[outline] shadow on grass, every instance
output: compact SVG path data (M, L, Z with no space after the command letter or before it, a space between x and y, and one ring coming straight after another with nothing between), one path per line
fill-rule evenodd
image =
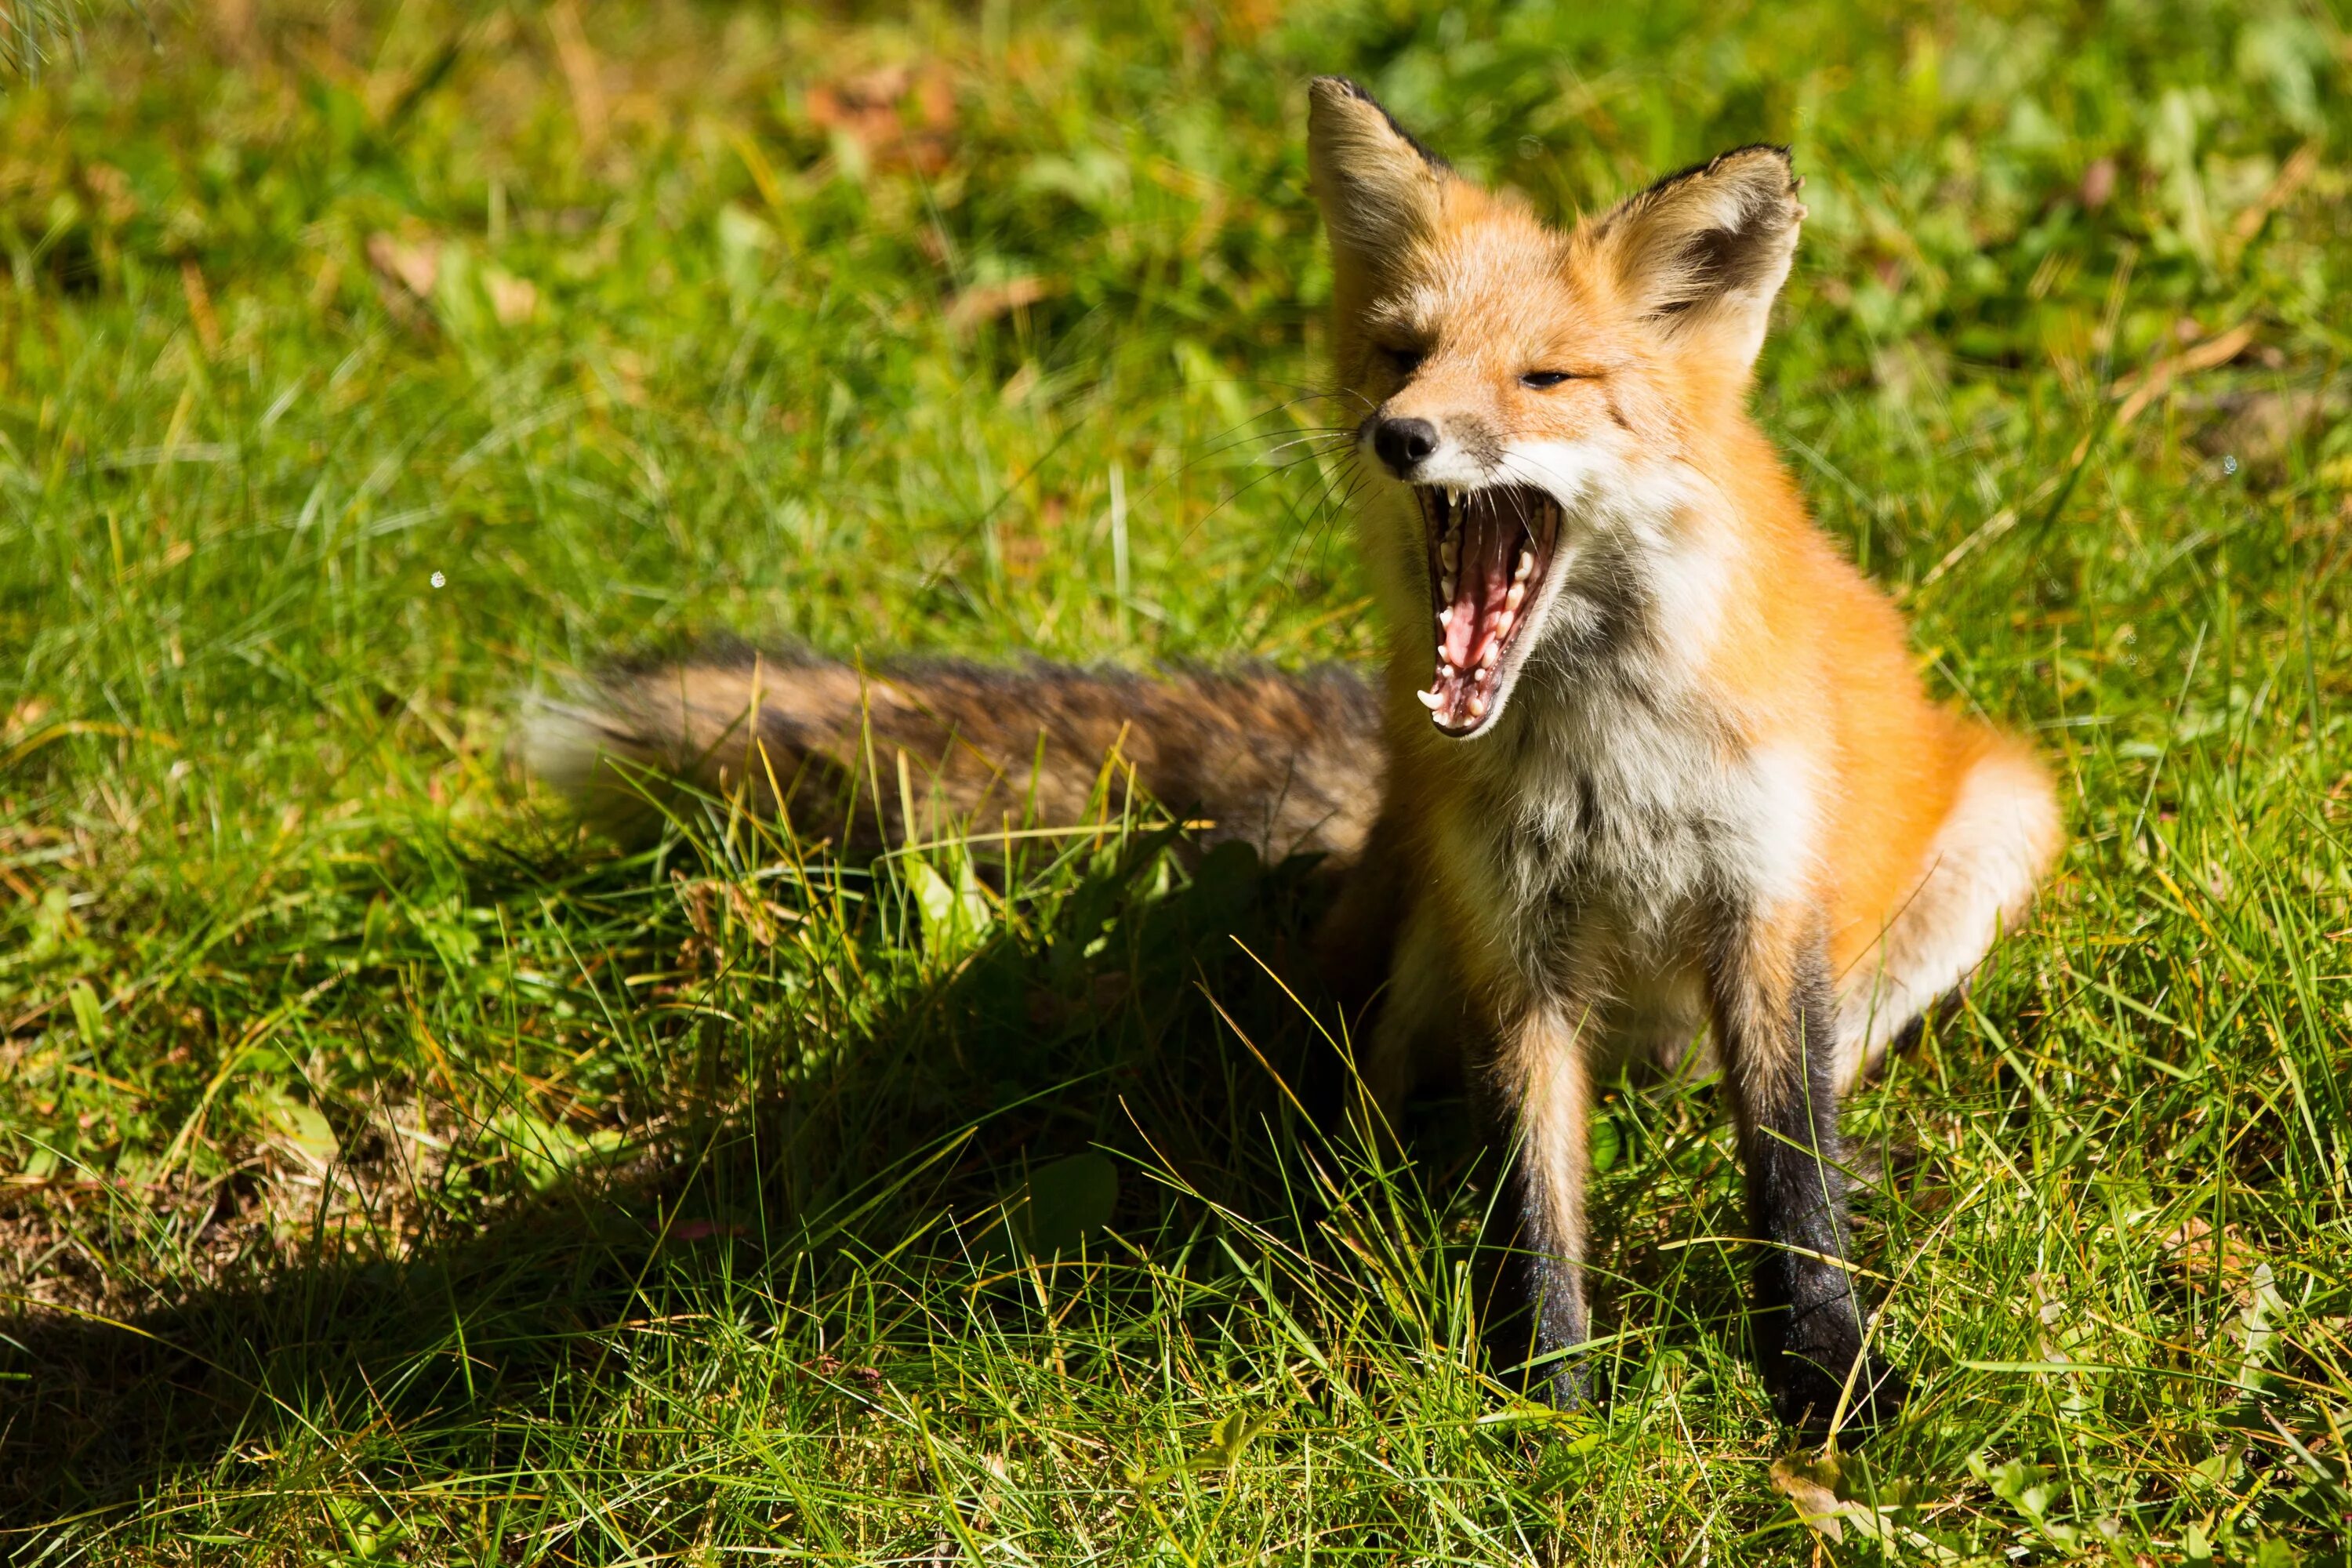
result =
M1304 1258L1423 1247L1428 1281L1474 1277L1492 1366L1507 1365L1525 1321L1490 1308L1510 1240L1478 1124L1455 1100L1414 1110L1406 1213L1334 1215L1331 1195L1363 1176L1303 1116L1288 1088L1313 1080L1328 1043L1275 973L1295 973L1326 892L1310 867L1261 868L1244 849L1213 853L1169 887L1149 845L1078 889L1102 905L1055 937L994 940L945 979L914 987L856 1045L774 1065L761 1089L730 1109L678 1116L656 1143L414 1240L395 1257L289 1253L114 1321L43 1311L0 1321L0 1517L15 1551L73 1521L101 1533L175 1498L252 1489L255 1517L303 1484L384 1497L528 1468L530 1448L608 1421L641 1391L648 1340L752 1332L807 1373L798 1420L823 1422L824 1390L887 1378L908 1393L954 1385L956 1347L1032 1307L1008 1262L1060 1245L1166 1260L1195 1280L1228 1270L1203 1234L1239 1231ZM1640 1254L1602 1291L1603 1324L1641 1298L1675 1293L1664 1333L1688 1339L1741 1316L1734 1274L1692 1251L1669 1262ZM1141 1268L1088 1288L1148 1337L1167 1331ZM1622 1346L1595 1369L1605 1389L1629 1363ZM1329 1302L1302 1300L1294 1315L1328 1323ZM1623 1218L1604 1200L1604 1233Z
M1077 892L1116 916L1117 941L993 941L944 981L914 987L856 1046L780 1065L737 1107L676 1117L656 1144L494 1207L480 1226L443 1225L388 1258L288 1250L154 1307L107 1318L38 1310L0 1319L0 1556L77 1517L94 1528L191 1486L235 1490L306 1450L321 1481L353 1466L382 1489L501 1468L535 1433L583 1421L623 1393L629 1356L614 1352L616 1331L731 1299L807 1344L812 1361L875 1358L887 1325L853 1321L844 1286L887 1272L914 1292L964 1285L1046 1226L1150 1237L1199 1224L1208 1210L1295 1215L1297 1194L1281 1167L1298 1117L1267 1067L1294 1077L1318 1033L1253 955L1289 971L1323 895L1311 868L1260 868L1246 852L1211 855L1172 888L1139 892L1158 851L1123 860ZM1031 1172L1094 1150L1094 1187L1055 1215L1006 1220ZM474 897L529 890L530 868L484 864ZM1265 1065L1234 1036L1236 1026L1271 1057Z

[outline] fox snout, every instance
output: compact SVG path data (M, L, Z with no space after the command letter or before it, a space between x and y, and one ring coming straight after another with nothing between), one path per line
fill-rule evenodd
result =
M1398 479L1409 479L1418 467L1435 451L1440 442L1436 426L1427 419L1408 417L1381 417L1374 425L1370 437L1376 457Z
M1418 484L1449 484L1466 487L1487 483L1500 453L1500 444L1483 420L1461 412L1438 418L1391 411L1391 405L1385 405L1363 424L1360 443L1388 474L1400 480Z

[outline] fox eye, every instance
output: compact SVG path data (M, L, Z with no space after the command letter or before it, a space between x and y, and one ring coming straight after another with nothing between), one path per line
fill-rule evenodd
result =
M1577 378L1573 373L1555 371L1538 371L1523 374L1519 379L1522 385L1534 389L1548 389Z
M1384 353L1399 374L1409 376L1418 369L1425 358L1425 353L1421 349L1391 347L1384 350Z

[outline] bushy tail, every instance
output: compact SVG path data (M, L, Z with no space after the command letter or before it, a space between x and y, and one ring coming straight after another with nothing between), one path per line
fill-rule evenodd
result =
M743 791L754 810L782 809L803 844L830 843L851 853L1026 826L1081 826L1097 820L1105 802L1116 813L1132 788L1200 826L1199 841L1244 840L1268 859L1317 852L1343 864L1358 853L1378 808L1381 770L1378 704L1363 680L1338 668L1297 675L1257 669L1148 677L1037 663L1004 671L953 661L907 661L864 670L800 654L710 654L671 666L611 669L570 701L538 703L520 738L526 765L614 827L645 817L664 778L721 795Z

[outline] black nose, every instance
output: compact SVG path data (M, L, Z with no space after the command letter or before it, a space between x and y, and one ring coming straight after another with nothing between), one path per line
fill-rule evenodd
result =
M1376 455L1397 478L1403 479L1436 448L1439 435L1431 421L1415 418L1383 418L1374 429L1372 442Z

